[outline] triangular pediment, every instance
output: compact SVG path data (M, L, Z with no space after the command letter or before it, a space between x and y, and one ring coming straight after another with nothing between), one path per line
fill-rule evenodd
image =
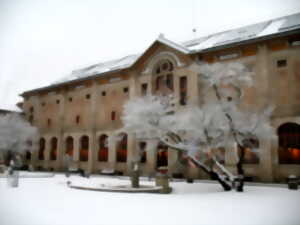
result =
M181 67L185 65L189 59L188 51L184 47L170 41L164 38L160 37L149 46L140 56L135 62L132 66L132 68L134 68L141 72L148 72L147 67L148 69L158 61L161 59L166 58L172 59L173 62L175 62L176 66Z

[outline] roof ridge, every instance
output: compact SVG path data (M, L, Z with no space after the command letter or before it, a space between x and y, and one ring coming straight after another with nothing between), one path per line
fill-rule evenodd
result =
M216 33L211 33L207 35L205 35L192 39L181 42L182 45L186 46L190 44L191 44L197 40L206 38L207 39L213 36L220 35L224 33L230 32L236 30L243 29L241 28L246 28L248 27L257 25L267 23L264 28L266 28L271 22L282 19L293 16L298 15L300 15L300 12L296 13L294 13L289 15L278 17L272 19L266 20L259 22L250 24L243 26L242 26L235 28L230 29L221 31Z

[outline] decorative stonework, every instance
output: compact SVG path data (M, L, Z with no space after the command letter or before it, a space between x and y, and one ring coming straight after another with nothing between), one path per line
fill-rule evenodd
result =
M149 61L146 65L145 70L141 73L144 74L151 74L155 66L160 60L167 59L171 61L177 67L182 67L186 65L184 62L182 62L176 54L172 52L167 51L163 51L155 55L149 59Z

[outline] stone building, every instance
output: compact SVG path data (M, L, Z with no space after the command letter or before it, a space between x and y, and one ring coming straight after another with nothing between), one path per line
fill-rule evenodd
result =
M128 56L123 58L93 65L74 71L66 78L54 84L22 93L24 98L23 107L26 117L34 126L38 127L40 132L39 147L28 160L32 165L45 169L62 170L64 166L63 159L64 154L69 154L79 168L96 173L104 169L110 168L125 174L129 174L131 162L142 148L145 152L141 160L141 170L144 175L150 175L155 173L157 167L166 166L171 175L190 177L203 177L202 173L194 168L178 168L176 162L176 154L154 140L137 140L134 136L125 134L117 134L118 129L122 127L122 106L127 100L137 96L167 92L173 93L179 100L175 106L177 111L188 105L197 104L201 100L203 87L199 84L197 73L189 69L189 65L195 61L201 60L209 63L237 61L245 64L255 72L255 86L245 90L244 100L245 104L255 107L271 104L276 107L272 117L272 124L278 135L271 141L260 140L258 157L247 153L246 174L259 181L283 181L288 175L293 174L300 176L300 41L300 13L244 27L215 34L182 43L175 43L160 35L148 49L141 54ZM234 159L226 152L224 162L227 167L233 169Z

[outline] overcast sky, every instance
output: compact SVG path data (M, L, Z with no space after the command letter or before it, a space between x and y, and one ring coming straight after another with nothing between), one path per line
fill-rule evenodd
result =
M152 0L147 1L141 0L51 0L0 0L0 108L9 109L16 109L15 104L23 99L17 96L24 91L47 85L70 73L73 69L143 51L162 33L169 39L175 41L185 41L195 37L192 31L193 27L197 29L197 37L247 25L295 13L300 12L300 0Z

